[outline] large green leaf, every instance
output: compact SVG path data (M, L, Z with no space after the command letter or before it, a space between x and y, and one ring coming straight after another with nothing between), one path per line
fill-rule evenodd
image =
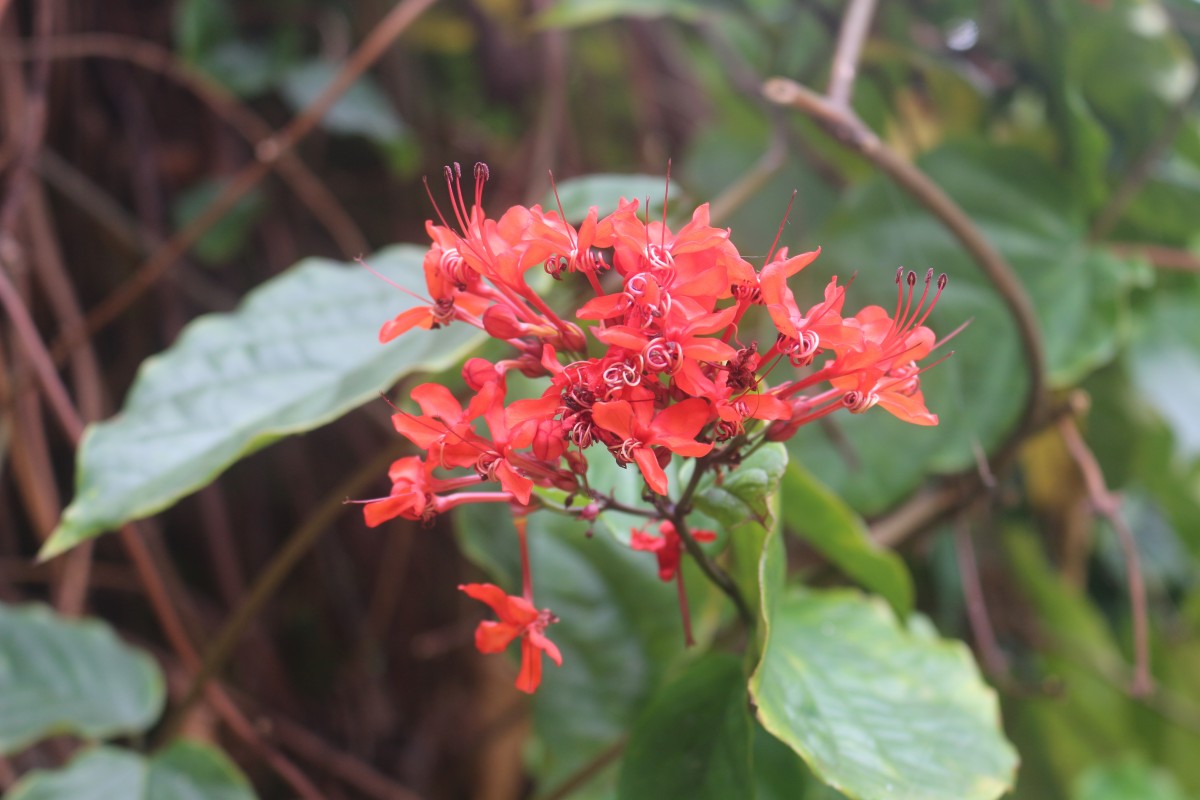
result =
M690 666L686 672L659 692L632 728L620 777L619 800L657 800L673 798L725 800L736 797L754 800L751 764L752 722L748 711L746 685L740 659L731 655L713 655Z
M1017 758L1001 732L995 694L984 685L967 649L960 644L939 640L925 620L915 617L906 628L899 626L887 606L850 591L819 592L795 590L782 598L775 610L762 660L750 683L762 725L801 754L819 777L856 800L974 800L998 797L1011 786Z
M206 800L254 800L256 796L246 779L223 754L209 746L180 740L150 758L116 748L99 747L83 752L60 770L31 772L6 795L6 800Z
M861 518L844 502L797 463L792 462L783 478L781 496L782 516L787 529L801 537L822 555L851 578L887 599L900 618L906 618L912 608L914 591L912 579L902 559L894 553L875 544Z
M813 425L793 440L793 453L807 464L821 463L820 477L862 514L877 514L921 483L928 474L969 468L974 464L978 447L991 448L1009 431L1024 403L1028 370L1008 311L976 265L946 229L898 190L878 179L859 186L826 226L822 259L809 270L828 269L842 276L859 273L848 297L848 311L875 302L890 310L896 302L894 274L897 265L948 273L949 283L929 323L943 336L966 321L970 323L951 343L954 355L921 376L928 406L941 417L937 430L904 425L881 409L855 417L843 415L836 419L845 441L837 448ZM1031 151L972 142L944 147L922 158L921 167L956 200L1013 267L1034 304L1047 355L1050 383L1055 387L1068 387L1111 359L1129 335L1128 294L1146 276L1144 268L1087 243L1085 212L1060 172Z
M683 636L675 587L658 579L655 559L648 553L632 551L614 536L600 531L589 537L587 524L556 514L540 511L529 518L530 557L536 605L554 612L562 621L548 628L547 635L562 650L563 667L548 666L534 700L534 727L541 744L533 769L544 787L552 789L618 741L626 732L661 681L667 665L683 651ZM509 519L490 506L465 506L458 518L459 538L467 555L511 592L520 588L520 567L516 534ZM693 594L700 586L692 582Z
M94 739L143 732L160 716L164 700L164 682L158 667L149 656L122 643L108 626L95 620L82 621L60 618L47 608L34 605L16 607L0 604L0 754L14 753L47 736L66 733Z
M416 370L441 369L453 363L478 339L475 329L460 325L432 332L413 331L386 347L377 343L380 324L417 302L361 267L311 258L252 291L234 313L207 315L191 323L168 350L144 363L119 415L88 427L77 458L76 496L41 553L43 558L54 556L91 537L129 521L151 515L205 485L233 462L281 437L317 428L371 399L402 376ZM368 260L373 269L416 294L425 294L421 247L401 246L380 252Z

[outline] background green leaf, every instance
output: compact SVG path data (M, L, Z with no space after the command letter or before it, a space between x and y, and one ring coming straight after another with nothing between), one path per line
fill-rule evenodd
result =
M1089 768L1078 780L1072 795L1073 800L1153 800L1185 800L1185 795L1170 774L1135 759L1127 759L1116 763L1099 765Z
M233 764L219 750L197 743L179 741L150 758L116 748L100 747L82 752L61 770L31 772L6 795L7 800L145 800L254 800L256 796L249 784Z
M732 655L711 655L689 666L685 672L658 692L632 728L620 777L618 800L658 800L668 798L727 800L734 797L754 800L751 761L752 723L748 708L746 683L740 659Z
M170 349L144 363L119 415L88 427L77 458L76 496L41 554L46 559L106 530L159 511L206 484L236 460L284 436L317 428L367 401L405 375L418 370L436 370L454 363L479 340L474 329L460 324L438 331L412 331L400 341L381 346L376 335L382 323L416 302L363 268L312 258L255 289L233 313L208 315L190 323ZM371 267L390 280L420 295L424 294L423 248L399 245L370 257Z
M93 739L143 732L152 725L161 712L165 698L164 680L156 663L149 656L121 642L107 624L94 620L71 620L60 617L43 605L13 606L0 603L0 754L11 754L48 736L67 733Z
M995 695L984 685L967 650L962 645L939 640L922 618L914 618L906 629L898 625L887 606L848 591L819 592L794 590L778 602L762 659L750 685L764 727L798 751L819 777L856 800L981 800L1000 797L1011 785L1018 758L1001 733Z
M1011 320L991 287L962 248L941 225L879 177L859 185L828 222L822 239L823 255L806 273L858 275L848 295L856 307L874 302L890 310L896 303L895 269L902 264L922 274L927 267L949 275L949 283L931 319L934 329L944 334L969 321L969 325L947 347L954 355L921 375L927 406L941 417L936 431L905 425L880 409L855 417L840 415L835 422L844 440L836 444L817 426L807 426L788 445L794 457L822 465L821 479L862 514L878 514L919 485L930 474L969 468L979 448L993 448L1014 423L1026 397L1027 371ZM1009 261L1034 303L1047 354L1050 383L1056 387L1070 386L1111 360L1130 335L1129 293L1149 278L1140 262L1123 260L1087 242L1084 210L1055 167L1033 151L972 141L947 145L922 157L919 165L952 196Z
M587 537L588 525L557 514L542 511L529 517L530 556L536 605L556 613L561 621L547 629L547 636L559 646L563 656L562 668L547 664L542 684L534 697L534 727L541 746L533 768L545 789L552 789L621 738L661 682L668 666L683 651L683 634L675 587L658 579L656 561L650 553L636 552L601 530ZM508 517L478 505L463 508L457 519L459 539L467 555L511 592L520 588L519 553L515 531Z
M780 507L786 528L806 541L840 570L866 588L883 596L902 620L912 611L914 593L912 578L902 559L894 553L874 543L862 519L838 497L796 462L791 462L783 478Z
M388 144L403 136L405 128L387 95L378 87L370 76L363 75L359 78L351 88L341 95L321 120L321 125L332 133L362 136L377 144ZM280 89L286 101L298 113L313 103L333 80L342 65L320 60L314 60L296 66L283 76Z
M590 208L595 206L602 217L615 211L621 198L639 201L639 209L649 209L651 213L661 213L665 193L672 208L678 208L684 205L684 193L677 183L671 180L669 187L665 177L645 174L605 174L586 175L556 182L557 198L552 190L544 196L541 204L544 210L557 210L560 202L566 219L577 223L585 218Z

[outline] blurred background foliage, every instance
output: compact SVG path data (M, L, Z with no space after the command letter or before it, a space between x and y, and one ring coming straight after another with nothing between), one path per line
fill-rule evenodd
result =
M906 0L881 4L861 57L852 105L860 120L950 195L1011 266L1032 301L1046 360L1045 414L1023 418L1031 370L1011 316L990 282L946 226L872 163L811 119L763 99L762 81L777 74L823 90L846 4L832 0L482 0L432 3L277 163L262 142L311 104L393 7L383 0L83 0L0 0L0 86L2 93L0 261L86 421L113 415L143 360L167 347L198 314L231 310L247 292L312 254L348 260L396 242L422 242L430 205L421 176L437 188L445 162L489 163L488 210L544 199L550 180L609 174L661 175L670 160L676 216L705 201L751 263L767 254L793 191L797 193L780 241L794 250L824 248L797 288L811 298L832 273L852 280L852 305L892 302L896 266L949 273L950 283L931 322L941 334L969 322L952 342L953 356L922 376L940 427L914 430L879 412L809 429L789 446L792 459L872 524L862 529L903 557L901 566L860 544L846 557L783 498L790 568L814 585L913 581L917 606L946 635L968 641L1001 695L1005 730L1022 757L1014 798L1200 798L1200 238L1199 5L1191 0ZM444 521L431 530L366 531L342 498L382 492L380 458L396 451L385 403L373 402L333 423L243 458L209 486L138 526L190 636L205 649L282 546L304 531L323 533L257 613L223 673L231 697L329 797L606 797L614 791L624 732L678 660L678 633L649 563L612 544L586 550L569 534L543 553L547 587L580 622L562 648L572 657L532 705L514 695L503 659L478 659L470 644L475 612L454 591L459 582L514 569L468 526L459 546ZM71 495L75 442L37 389L27 336L7 303L0 341L0 597L6 603L48 599L69 615L101 616L164 667L169 705L186 693L193 666L156 623L117 537L98 540L83 578L59 562L31 563ZM1153 691L1135 693L1129 552L1104 512L1113 496L1134 537L1147 608ZM835 797L760 729L753 752L765 771L759 797ZM192 736L221 743L264 798L292 796L255 748L225 733L204 704L185 723ZM10 746L0 781L63 764L78 740L128 732L129 726ZM206 758L237 798L244 782L216 753L155 755L161 769ZM612 204L619 192L648 197L648 183L596 182L577 199ZM1066 429L1080 428L1112 496L1090 484ZM257 158L279 167L214 211ZM82 342L65 335L114 296L117 304ZM157 257L169 266L137 295L119 299ZM697 600L711 635L720 613ZM870 570L846 569L839 557L868 559ZM275 435L241 444L238 455L258 449ZM93 759L134 757L105 747Z

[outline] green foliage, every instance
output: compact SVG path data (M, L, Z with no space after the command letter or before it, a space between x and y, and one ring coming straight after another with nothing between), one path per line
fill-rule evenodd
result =
M373 142L386 145L402 137L406 129L387 97L372 79L363 75L340 97L322 118L322 126L331 133L361 136ZM312 104L333 80L341 65L322 61L310 61L296 65L283 76L280 87L283 97L297 113Z
M262 192L256 189L248 193L200 238L193 249L198 259L211 266L222 266L243 250L251 233L266 209L267 202ZM228 186L228 180L208 180L194 186L179 195L176 199L172 209L172 216L177 227L182 228L192 223Z
M592 206L597 207L601 216L614 212L620 199L637 200L640 208L645 209L652 214L661 214L664 196L668 196L673 207L681 202L682 190L674 181L669 183L659 176L635 174L625 175L605 173L573 178L557 182L555 189L544 196L541 205L546 211L558 209L560 203L566 219L576 224L584 218Z
M381 348L376 337L380 324L415 302L363 268L311 258L250 293L237 312L205 316L190 324L171 348L144 364L119 416L88 428L78 456L77 494L41 555L47 559L107 530L164 509L183 496L209 483L228 465L286 435L307 431L340 417L413 371L437 369L453 364L477 339L473 329L458 325L433 333L414 332L404 340ZM421 249L401 246L378 253L367 262L384 278L419 294L424 292Z
M864 523L840 498L818 482L810 473L798 464L792 463L783 477L781 506L783 519L787 528L805 540L824 557L861 585L883 596L902 620L912 611L914 590L911 577L903 561L894 553L875 544L871 539Z
M663 688L640 716L631 731L620 779L618 800L657 800L661 798L687 798L721 800L733 797L753 799L747 788L753 785L751 750L753 727L747 705L746 684L739 658L728 655L713 655L694 663L679 677Z
M1186 796L1169 774L1136 760L1126 760L1113 764L1098 765L1089 769L1078 779L1072 796L1073 800L1161 800L1185 800Z
M58 770L32 772L6 795L7 800L180 800L253 800L256 796L246 779L226 757L211 746L180 741L149 758L113 747L98 747L82 752L65 767Z
M156 721L164 706L165 688L162 672L149 656L119 641L107 624L96 620L68 620L41 606L13 607L0 603L0 754L14 754L44 738L66 733L92 740L143 733ZM207 800L254 800L256 796L243 775L219 750L207 745L178 741L150 757L105 745L84 750L62 769L30 771L4 796L8 800L186 800L201 797Z
M898 625L887 607L847 591L822 592L793 590L778 602L762 661L751 680L751 691L764 727L799 752L817 775L855 800L894 798L965 800L998 797L1010 788L1018 759L1000 732L996 696L985 686L964 646L939 640L923 618L914 618L906 628Z
M0 754L12 754L46 737L59 734L72 734L93 740L144 731L156 720L163 706L165 691L162 674L151 658L119 641L109 626L97 620L77 621L64 619L42 606L11 606L0 603Z
M659 580L652 555L635 552L617 541L617 533L586 536L587 524L543 511L529 518L530 555L537 607L551 608L562 621L546 631L563 653L563 667L548 666L533 702L534 729L541 745L533 769L544 787L554 788L623 736L662 681L667 668L683 649L683 636L674 587ZM514 591L521 584L516 535L510 522L485 506L472 506L459 513L458 535L465 552L502 586Z

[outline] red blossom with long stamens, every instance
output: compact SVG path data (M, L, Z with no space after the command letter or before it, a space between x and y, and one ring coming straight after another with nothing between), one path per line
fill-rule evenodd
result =
M426 456L401 458L392 465L390 494L364 502L364 519L372 528L396 517L427 522L464 503L503 503L514 513L521 555L524 595L514 597L489 584L465 584L462 591L492 606L500 620L479 624L475 643L483 652L498 652L519 638L522 644L521 690L533 691L540 681L542 652L562 661L543 629L557 619L533 605L525 515L544 505L589 521L617 502L589 480L592 464L609 459L639 471L660 536L634 530L630 546L655 553L663 580L677 580L686 638L692 641L681 569L684 527L696 477L674 498L666 468L673 458L697 459L694 468L722 474L765 441L786 440L802 427L835 413L864 413L877 406L916 426L938 424L921 391L922 363L938 345L927 321L947 283L929 271L919 294L917 274L898 270L895 309L869 306L847 316L848 286L832 276L820 296L801 303L789 281L816 261L820 248L790 256L778 233L759 269L739 254L728 229L714 227L703 204L681 228L642 217L640 201L622 199L611 215L590 208L576 228L563 212L516 205L494 220L482 208L488 168L476 164L472 203L464 192L462 169L456 164L444 170L450 210L426 224L431 244L422 264L428 297L384 324L379 337L388 342L416 328L435 329L457 321L478 328L511 353L496 360L468 359L461 373L471 397L465 401L440 384L417 385L410 394L420 414L397 409L392 424ZM531 276L544 273L581 291L542 296ZM509 376L516 371L533 389L509 401ZM711 541L712 532L695 530L694 540Z

